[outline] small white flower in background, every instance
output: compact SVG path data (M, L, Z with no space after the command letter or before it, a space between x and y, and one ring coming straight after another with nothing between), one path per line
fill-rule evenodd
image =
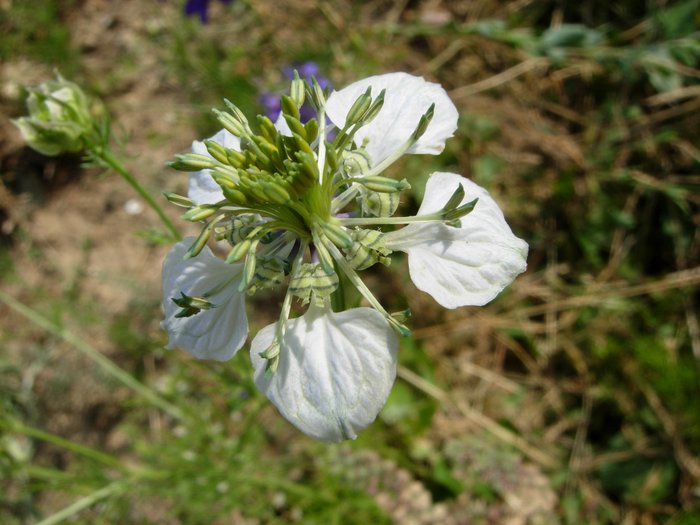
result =
M142 202L136 199L128 199L124 204L124 209L127 214L134 216L139 215L143 212L144 208Z
M389 264L392 251L407 252L410 276L415 285L447 308L488 303L526 267L527 244L512 233L496 203L484 189L456 174L438 172L428 179L424 199L416 217L394 217L401 192L409 188L407 182L384 177L383 171L406 153L439 154L457 127L458 112L441 86L401 72L367 78L326 96L317 84L308 85L297 77L292 83L291 96L282 98L283 115L274 124L266 117L258 117L257 135L239 109L227 101L229 112L216 112L223 129L209 140L193 143L193 153L178 155L172 167L191 172L188 197L168 193L169 201L188 209L182 218L203 224L200 236L180 241L167 256L163 268L165 328L169 335L168 347L181 347L199 358L229 360L246 342L248 328L243 297L264 288L287 286L279 320L261 330L253 340L250 349L256 386L273 402L283 416L308 435L328 442L352 438L374 420L387 399L396 375L397 336L411 333L403 323L407 313L387 313L357 273L377 263ZM349 309L337 304L340 272L361 294L369 306ZM316 109L318 118L302 125L298 111L307 96ZM227 256L218 259L206 245L211 236L230 245ZM302 316L289 319L294 298L308 307Z

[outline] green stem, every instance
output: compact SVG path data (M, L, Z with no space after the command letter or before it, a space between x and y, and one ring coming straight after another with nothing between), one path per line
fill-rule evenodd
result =
M152 196L131 174L118 159L114 156L110 150L96 151L98 150L90 150L94 156L116 172L142 197L157 214L174 239L179 240L182 238L180 233L161 207Z
M40 327L72 345L97 364L102 370L133 390L151 403L176 419L183 419L184 415L180 409L166 400L118 366L108 358L66 329L58 326L34 310L1 291L0 292L0 300L6 304L15 311Z
M21 434L47 442L88 458L99 462L109 467L117 469L124 472L129 472L124 463L118 459L93 448L71 441L62 437L37 428L27 426L18 421L11 421L1 426L7 426L7 430Z
M35 525L53 525L65 520L97 502L120 492L126 489L126 483L122 481L116 481L106 486L79 499L70 505L57 512L45 519Z
M380 217L358 218L339 218L338 221L344 226L363 226L386 225L398 225L422 222L439 221L444 221L443 217L444 213L442 211L434 213L423 215L404 217Z

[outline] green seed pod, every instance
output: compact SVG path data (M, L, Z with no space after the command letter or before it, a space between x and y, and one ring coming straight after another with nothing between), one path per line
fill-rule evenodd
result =
M406 179L399 181L387 177L379 176L367 176L355 181L365 186L369 190L382 193L391 193L400 192L411 188Z

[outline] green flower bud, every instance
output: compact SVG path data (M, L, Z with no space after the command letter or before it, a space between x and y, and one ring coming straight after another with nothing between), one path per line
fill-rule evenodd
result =
M173 204L178 206L185 207L190 207L194 206L194 202L190 199L181 195L176 194L171 192L164 192L163 194L168 201Z
M204 143L206 147L209 154L215 159L220 162L225 164L228 163L228 158L226 150L224 146L219 143L212 140L205 140Z
M370 106L372 101L371 96L371 85L365 92L356 99L347 114L346 119L346 127L347 127L360 121Z
M252 239L246 239L241 242L235 245L230 251L226 258L226 263L231 264L241 259L249 250L252 244Z
M303 105L305 98L305 89L306 87L304 82L299 76L298 72L295 69L294 74L294 78L291 84L291 88L290 93L292 99L298 108Z
M203 204L204 205L199 205L192 208L182 215L182 219L192 222L198 222L206 219L210 217L215 214L218 210L220 206L215 205Z
M217 163L214 159L207 155L192 153L188 153L184 154L176 155L175 159L167 164L172 168L181 171L199 171L205 169L210 169L216 167Z
M30 88L27 103L29 116L12 121L19 129L28 145L42 154L52 156L67 152L76 152L82 150L89 135L97 129L97 124L91 111L89 99L77 84L68 81L59 76L56 81L47 81L34 88Z
M424 134L434 115L435 107L434 102L428 109L425 114L421 116L420 120L418 125L414 131L411 137L412 141L416 141Z

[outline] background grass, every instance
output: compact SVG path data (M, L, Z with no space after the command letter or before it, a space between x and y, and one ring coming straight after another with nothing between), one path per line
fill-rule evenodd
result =
M209 24L185 18L177 2L0 2L0 104L4 139L0 139L0 280L3 290L0 321L0 520L4 523L230 523L662 523L687 524L700 522L699 330L697 319L700 83L699 2L581 2L299 1L280 6L271 0L211 2ZM315 60L337 88L367 75L400 70L422 75L445 86L461 112L460 128L440 157L410 157L393 169L410 180L415 194L404 204L407 212L417 208L427 174L439 170L459 172L490 189L515 232L530 243L528 271L488 307L444 311L410 285L401 258L369 275L369 285L391 309L412 308L414 337L402 340L400 377L380 418L354 442L333 447L311 441L287 424L255 390L246 351L224 364L194 361L181 351L165 352L160 323L159 264L168 247L149 243L147 231L158 223L147 211L132 217L122 207L133 195L115 178L80 169L75 158L45 159L25 149L8 119L23 114L21 85L48 79L54 66L106 101L112 112L124 156L143 184L156 192L181 190L186 180L163 167L164 160L217 129L209 108L230 97L251 116L259 111L258 93L283 88L282 66ZM255 298L249 312L254 331L274 319L280 298L272 294ZM32 307L23 315L12 298Z

